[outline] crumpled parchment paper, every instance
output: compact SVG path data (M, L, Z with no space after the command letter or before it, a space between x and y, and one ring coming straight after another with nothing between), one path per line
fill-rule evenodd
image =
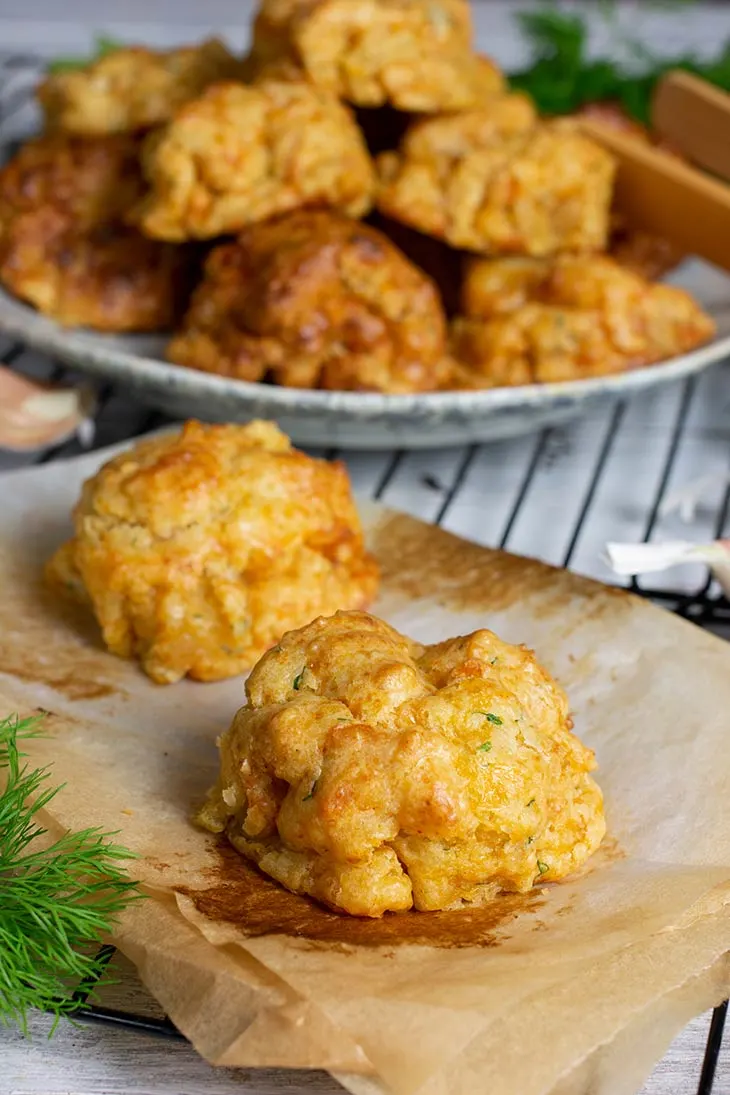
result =
M327 1069L356 1095L518 1095L616 1095L633 1090L688 1016L719 1001L730 989L727 953L730 948L730 646L634 597L541 564L466 543L410 518L363 506L371 542L383 565L383 589L374 611L425 643L488 625L507 640L530 644L571 696L577 734L598 752L598 780L605 793L610 837L580 876L522 897L504 897L488 909L436 914L407 913L372 922L342 918L282 890L189 823L189 813L217 773L215 739L243 700L242 680L160 687L102 649L94 623L48 598L39 580L42 562L66 534L80 483L103 459L97 454L0 478L3 519L0 535L0 709L47 708L46 736L26 743L31 763L53 763L54 779L67 782L46 820L53 829L101 824L140 856L130 865L150 896L126 912L114 938L175 1022L207 1059L218 1064Z

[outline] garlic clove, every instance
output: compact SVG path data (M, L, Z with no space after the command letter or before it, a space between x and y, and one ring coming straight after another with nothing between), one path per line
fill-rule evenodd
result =
M96 402L94 394L89 388L59 388L32 380L0 364L0 448L18 452L35 451L59 444L78 433L88 441Z

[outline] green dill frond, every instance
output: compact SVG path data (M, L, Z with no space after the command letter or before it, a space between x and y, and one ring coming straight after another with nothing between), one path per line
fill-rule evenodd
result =
M112 840L115 834L95 828L66 833L52 842L38 817L61 789L50 784L49 768L30 769L19 749L18 738L40 734L40 717L20 720L16 717L0 720L0 766L5 770L0 802L0 1018L2 1025L16 1024L27 1034L27 1014L33 1008L52 1012L57 1018L80 1007L73 994L82 982L91 986L102 971L106 959L97 957L100 941L110 933L117 915L139 895L136 884L128 876L122 864L134 856Z

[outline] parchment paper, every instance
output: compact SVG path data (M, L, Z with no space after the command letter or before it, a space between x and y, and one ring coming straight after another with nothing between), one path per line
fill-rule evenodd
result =
M631 1092L684 1020L730 992L730 809L730 646L637 599L532 561L478 548L409 518L362 507L371 541L383 567L383 591L373 611L425 643L489 625L505 639L530 644L571 695L577 734L598 752L598 780L606 795L609 838L581 876L521 898L501 898L490 909L443 914L403 914L372 923L340 917L281 890L189 823L190 810L217 774L215 739L243 701L243 681L155 687L135 667L103 652L93 624L49 599L38 582L41 564L69 530L69 514L80 484L107 454L0 477L3 518L0 540L0 709L47 708L46 737L27 743L32 763L54 763L54 778L68 785L52 804L51 827L99 825L112 830L141 857L130 866L151 897L127 911L114 938L173 1019L209 1061L229 1065L327 1068L356 1095L388 1091L403 1095L569 1095Z

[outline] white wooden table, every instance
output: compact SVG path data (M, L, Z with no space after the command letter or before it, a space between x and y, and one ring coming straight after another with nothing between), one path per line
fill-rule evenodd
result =
M324 1072L305 1073L293 1071L216 1069L205 1063L186 1042L140 1034L109 1026L64 1024L50 1042L46 1037L51 1020L39 1015L32 1024L32 1041L26 1041L18 1033L0 1032L0 1092L4 1095L343 1095L343 1089ZM695 1095L710 1015L698 1017L678 1036L641 1090L641 1095ZM123 985L105 994L105 999L142 1009L150 1004L129 977ZM714 1095L727 1095L730 1090L730 1045L725 1041L714 1083Z
M730 536L729 493L722 478L730 469L730 367L728 363L698 378L639 396L627 405L611 404L572 425L513 441L428 452L343 453L356 491L484 544L503 546L603 580L613 580L601 558L605 541ZM325 1095L341 1089L323 1073L212 1069L184 1042L105 1024L62 1025L51 1042L46 1039L51 1020L36 1014L29 1042L13 1031L0 1029L0 1095L275 1095L303 1091ZM238 46L245 44L249 0L127 0L123 15L112 18L93 0L4 0L0 6L0 49L50 54L84 50L98 27L120 37L164 44L189 40L212 31L223 32ZM695 3L680 23L635 2L624 6L633 31L640 25L657 49L685 46L709 51L730 34L730 4ZM642 1089L642 1095L689 1095L696 1092L709 1021L706 1015L697 1018L679 1035ZM730 637L730 611L707 614L696 595L704 590L706 574L702 566L683 566L644 584L672 607L683 603L690 615L704 612L704 622ZM481 46L509 64L520 64L525 57L512 26L510 13L521 4L499 0L481 0L475 13ZM149 410L108 392L97 421L96 444L105 445L133 436L159 422ZM153 1016L160 1014L127 965L115 961L121 984L101 990L103 1004ZM0 63L0 84L13 99L3 134L23 133L34 120L27 106L28 70L4 70ZM717 476L688 529L676 514L664 515L660 503L679 487L713 472ZM53 363L0 340L0 360L10 356L19 370L42 378L51 374ZM725 1038L715 1079L714 1095L730 1095L730 1035ZM0 453L0 472L23 465L27 460ZM77 443L42 457L50 460L78 451Z

